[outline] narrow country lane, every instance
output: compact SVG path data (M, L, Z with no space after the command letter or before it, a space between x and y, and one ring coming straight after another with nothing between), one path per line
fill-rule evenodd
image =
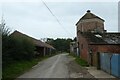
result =
M40 62L30 70L17 78L81 78L85 77L83 75L83 73L87 71L85 71L82 73L80 73L81 70L79 65L78 65L74 62L74 58L67 55L69 54L65 53L63 54L59 54L49 58L45 60ZM90 77L91 77L91 75L87 76ZM87 74L86 72L85 76Z
M69 54L61 54L54 56L39 63L35 66L29 71L19 77L20 78L69 78L69 75L67 65L66 65L70 60L69 61L67 57L65 57Z

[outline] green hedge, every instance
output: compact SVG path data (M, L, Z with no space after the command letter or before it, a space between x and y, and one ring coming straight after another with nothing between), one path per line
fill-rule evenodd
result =
M3 66L5 66L11 63L13 62L11 61L25 60L29 60L33 59L34 55L35 46L33 45L32 41L31 41L26 38L18 38L20 37L17 38L8 36L4 36L2 39L2 55L3 61L2 59L3 63Z

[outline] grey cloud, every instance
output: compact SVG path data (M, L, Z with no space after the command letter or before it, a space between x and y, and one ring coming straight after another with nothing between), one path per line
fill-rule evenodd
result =
M90 3L82 2L83 3L79 2L48 2L46 3L51 10L56 16L62 24L64 26L62 27L58 24L56 20L42 3L41 2L39 3L16 3L4 4L3 6L5 17L7 24L11 26L15 29L17 29L21 31L25 32L37 38L44 37L75 37L76 33L76 27L75 25L78 20L86 13L86 10L90 9L93 13L104 19L105 19L105 28L109 30L110 31L114 30L115 31L117 27L116 28L117 20L117 16L118 18L117 11L117 3L98 3L94 2ZM63 29L65 28L68 32L67 32ZM70 33L72 34L69 34Z

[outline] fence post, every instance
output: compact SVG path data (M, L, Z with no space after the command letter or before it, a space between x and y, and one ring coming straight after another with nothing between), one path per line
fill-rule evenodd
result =
M100 70L100 52L97 52L97 69Z

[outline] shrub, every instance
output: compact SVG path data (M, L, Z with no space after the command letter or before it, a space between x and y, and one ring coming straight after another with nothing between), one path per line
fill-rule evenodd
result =
M8 65L13 62L17 60L31 60L34 56L34 52L35 46L34 46L32 41L24 37L18 37L20 36L16 37L9 36L10 32L10 29L4 24L6 23L1 23L0 26L0 33L2 36L2 62L3 66Z
M88 67L90 65L87 63L88 62L78 57L76 57L75 61L80 65L84 67Z
M4 41L3 42L3 55L2 53L3 59L3 64L7 64L10 63L15 60L19 61L20 60L29 60L33 59L34 55L34 50L35 48L32 42L33 41L31 41L26 38L21 38L9 37L4 39L6 40Z
M33 41L28 40L30 39L25 38L21 38L17 37L19 38L11 37L11 43L10 41L11 46L10 44L11 50L10 48L11 52L10 50L11 54L11 58L12 56L14 60L31 60L34 56L34 50L35 48L32 42Z

